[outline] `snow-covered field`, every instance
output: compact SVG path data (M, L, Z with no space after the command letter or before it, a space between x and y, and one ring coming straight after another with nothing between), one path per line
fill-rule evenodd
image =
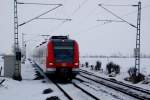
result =
M133 58L80 58L80 60L81 64L85 64L85 62L89 62L89 65L95 65L96 63L96 61L101 61L102 63L102 69L105 71L103 72L91 70L90 66L89 68L83 67L79 67L85 70L89 71L96 74L96 75L107 78L111 78L106 74L106 64L111 61L115 63L116 64L120 65L121 68L120 73L120 74L115 77L112 78L115 78L117 80L122 81L126 83L138 86L143 88L148 89L150 90L150 84L142 84L141 82L137 84L134 84L124 81L124 78L129 76L127 72L130 67L134 67L135 61L134 63L135 59ZM148 58L143 58L145 59L141 59L141 69L140 67L141 73L142 73L146 76L150 75L150 59Z

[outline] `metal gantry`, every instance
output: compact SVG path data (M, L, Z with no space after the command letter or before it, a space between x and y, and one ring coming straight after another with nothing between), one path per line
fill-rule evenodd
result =
M141 26L140 28L141 20L141 2L138 2L138 8L137 21L137 28L136 41L135 55L135 68L136 68L138 72L136 73L139 74L140 72L140 44L141 46L140 41L141 43L140 38L141 37L140 34L141 36L140 30Z
M13 79L21 81L22 80L21 73L21 52L19 48L19 44L18 33L18 22L17 7L17 0L14 0L14 47L15 61L15 67L13 77Z
M121 20L107 20L109 19L102 20L98 20L96 21L111 22L124 22L135 28L136 28L137 31L136 36L136 46L134 50L135 64L135 68L137 71L136 72L137 76L140 72L140 50L141 42L140 44L141 40L140 42L141 35L140 37L141 33L140 34L141 26L140 28L141 21L141 3L139 0L138 5L109 5L99 4L99 6L105 10L110 13L117 18ZM110 10L104 7L105 6L129 6L138 7L137 21L137 25L135 25L131 23L130 23L119 16L118 15L114 13Z

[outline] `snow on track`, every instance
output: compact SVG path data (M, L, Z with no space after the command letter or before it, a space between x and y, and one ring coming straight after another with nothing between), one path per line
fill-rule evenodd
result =
M78 79L83 81L79 83L81 84L79 84L80 86L88 91L91 91L89 92L94 94L92 95L97 95L95 96L101 98L101 100L138 100L131 97L119 92L109 88L105 86L92 81L78 75L76 79L72 81L78 81Z
M86 73L88 72L84 73L81 72L80 75L83 77L89 79L87 80L92 80L93 81L109 87L121 92L134 97L137 98L144 100L149 100L150 98L150 94L147 94L147 92L144 92L140 90L136 89L136 90L133 88L127 86L123 84L118 84L117 82L113 82L99 77L95 77L94 75L90 74Z
M96 100L92 98L79 89L77 88L72 84L59 84L59 86L61 86L73 99L74 100Z

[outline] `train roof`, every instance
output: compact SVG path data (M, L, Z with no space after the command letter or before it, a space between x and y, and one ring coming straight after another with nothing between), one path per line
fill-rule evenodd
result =
M75 41L71 39L67 36L52 36L50 39L50 41L57 42L72 42Z
M52 36L49 40L55 44L56 46L57 44L60 45L58 44L63 42L68 44L69 43L71 45L73 45L74 40L68 38L70 37L67 36ZM36 46L36 48L39 47L44 44L48 42L47 40L47 42L45 41L40 44Z
M68 36L53 36L49 39L53 39L51 40L56 39L69 39Z

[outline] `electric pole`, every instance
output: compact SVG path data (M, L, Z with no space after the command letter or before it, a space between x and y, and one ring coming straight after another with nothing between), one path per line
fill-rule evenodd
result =
M136 41L135 55L135 68L136 68L138 72L136 73L139 74L140 72L140 41L141 43L140 39L141 35L140 37L141 33L140 34L141 28L140 30L141 26L140 28L141 20L141 3L139 0L138 4L138 8L137 21L137 28Z
M15 61L15 67L13 77L14 81L15 80L21 81L22 80L21 71L21 52L19 48L19 44L18 33L18 22L17 7L17 0L14 0L14 47Z

